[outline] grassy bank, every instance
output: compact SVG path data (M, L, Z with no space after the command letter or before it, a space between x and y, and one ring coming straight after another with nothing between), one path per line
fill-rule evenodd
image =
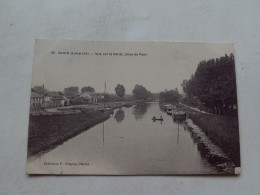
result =
M109 113L103 113L96 111L91 112L84 112L72 114L64 114L42 115L35 115L37 116L30 115L29 127L28 146L28 156L36 155L37 154L51 149L86 130L91 127L109 118Z
M203 132L207 135L209 139L217 145L227 154L228 154L236 166L240 166L240 154L239 139L238 122L238 118L236 117L224 116L209 114L197 113L192 112L194 113L189 113L189 118L197 125L201 128Z

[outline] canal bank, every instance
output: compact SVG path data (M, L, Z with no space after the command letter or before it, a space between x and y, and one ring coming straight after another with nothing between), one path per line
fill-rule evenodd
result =
M50 150L61 144L66 141L74 137L92 127L108 119L110 115L108 113L104 113L96 111L86 112L82 111L78 113L66 114L59 114L37 115L30 115L29 129L28 144L28 157L42 153Z
M218 173L223 174L238 174L237 170L236 172L236 167L237 167L233 162L233 160L217 145L205 134L199 126L197 126L189 117L184 123L184 129L190 132L192 138L198 149L200 153L202 158L204 159L210 164L217 169Z
M209 114L197 111L188 107L184 105L178 105L179 108L187 113L189 118L201 129L210 140L224 151L229 157L237 167L240 167L240 157L239 136L239 132L238 121L237 117L230 116L226 116L213 114Z
M201 142L196 142L190 131L186 129L184 124L180 124L174 121L171 116L161 110L158 103L152 103L140 102L131 107L125 107L114 110L114 115L107 120L90 128L88 131L83 132L46 153L29 160L28 167L38 173L45 174L44 162L69 162L67 161L79 162L83 161L88 163L89 165L85 167L70 167L62 165L58 167L49 167L54 173L71 174L76 172L78 174L100 174L109 175L113 174L120 175L137 175L141 174L148 175L155 175L160 174L167 175L188 173L186 174L213 174L220 173L227 174L230 172L224 170L220 172L217 167L208 162L208 154L201 145ZM152 116L162 116L163 121L153 121Z

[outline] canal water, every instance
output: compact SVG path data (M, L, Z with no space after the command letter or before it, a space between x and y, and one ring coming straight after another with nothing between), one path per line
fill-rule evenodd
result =
M211 174L218 173L218 169L207 160L207 153L198 141L193 133L185 125L186 123L176 122L160 108L159 103L140 103L132 107L116 109L109 119L91 128L50 151L29 161L28 166L33 170L37 169L39 173L46 173L46 168L50 173L73 174L109 174L130 175L141 174L145 175L154 174ZM164 121L153 121L152 116L163 117Z

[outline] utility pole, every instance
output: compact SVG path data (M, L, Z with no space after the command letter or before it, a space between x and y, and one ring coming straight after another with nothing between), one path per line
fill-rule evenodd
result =
M106 87L106 80L105 83L104 96L103 100L104 106L104 110L105 108L105 99Z

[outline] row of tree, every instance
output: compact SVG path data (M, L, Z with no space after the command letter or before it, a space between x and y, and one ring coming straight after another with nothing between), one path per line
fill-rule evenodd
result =
M221 113L225 109L230 109L237 106L237 101L236 85L235 72L235 66L234 55L230 53L230 56L226 55L222 57L214 59L206 60L201 61L198 65L197 69L194 75L193 74L189 80L183 80L181 85L186 96L188 102L198 103L202 103L203 106L213 109L216 112Z
M154 94L147 90L144 86L136 84L132 92L134 98L138 100L146 100L151 99L156 97L156 94ZM61 95L65 95L68 97L74 97L79 94L79 87L77 86L69 86L71 87L64 88L63 92L59 91L58 93ZM116 94L119 98L123 98L125 95L125 88L122 84L118 84L115 88L115 92ZM45 94L49 92L49 91L42 86L36 86L32 88L32 91L41 94ZM82 87L81 90L82 93L87 92L95 92L95 90L94 88L90 86L85 86L87 87ZM108 94L104 94L107 96L108 96ZM109 99L109 97L105 98L108 99Z
M136 84L132 92L134 98L138 100L147 100L153 98L153 94L149 91L143 86L142 85Z
M62 91L58 91L59 94L62 95L72 96L77 95L79 91L79 87L75 86L71 86L71 87L66 88L65 87L63 93ZM30 90L33 92L35 92L39 94L45 94L49 92L46 88L43 87L45 86L35 86ZM82 93L87 92L95 92L95 89L93 87L87 86L86 87L82 87L81 90Z
M64 96L65 95L69 97L72 97L78 95L79 93L79 87L75 86L70 86L72 87L64 88L63 94L64 92ZM93 92L94 94L95 90L94 88L90 86L85 86L87 87L82 87L81 90L82 93L89 92Z

